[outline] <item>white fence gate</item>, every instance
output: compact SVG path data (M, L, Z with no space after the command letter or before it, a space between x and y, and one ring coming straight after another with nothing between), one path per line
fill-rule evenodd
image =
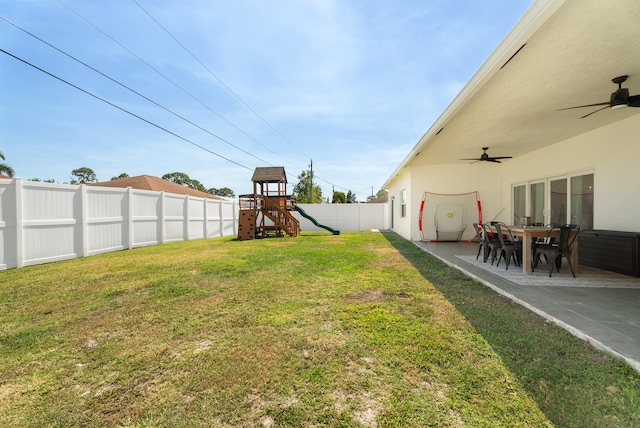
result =
M64 185L28 181L0 179L0 269L8 269L126 249L175 241L235 235L237 229L238 201L224 201L160 192L79 185Z

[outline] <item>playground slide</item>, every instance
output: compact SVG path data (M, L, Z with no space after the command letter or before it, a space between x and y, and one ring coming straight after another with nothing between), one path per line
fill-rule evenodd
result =
M296 205L294 205L294 209L299 212L302 216L308 219L316 226L324 229L330 232L334 235L339 235L340 231L332 228L328 226L320 224L312 217L306 213L303 209Z

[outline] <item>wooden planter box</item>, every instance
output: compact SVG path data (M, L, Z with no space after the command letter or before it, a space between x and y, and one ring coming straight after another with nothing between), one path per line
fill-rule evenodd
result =
M639 249L640 243L640 233L636 232L624 232L604 230L593 230L581 232L578 237L579 241L579 264L632 276L640 277L640 253Z

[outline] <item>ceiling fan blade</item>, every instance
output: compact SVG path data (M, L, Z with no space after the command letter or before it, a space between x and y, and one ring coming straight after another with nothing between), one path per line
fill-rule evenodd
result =
M465 158L463 159L458 159L461 160L468 160L479 161L482 159L476 158Z
M580 119L585 118L591 115L608 108L608 106L606 106L592 112L585 115L581 117L580 118Z
M640 107L640 95L635 95L633 96L629 96L627 99L627 103L629 107Z
M490 157L490 159L510 159L513 157L509 156L500 156L496 157Z
M485 161L496 163L501 163L501 161L497 160L499 158L490 158Z
M603 105L609 106L610 102L608 100L607 102L597 103L586 105L577 106L559 109L556 111L560 111L574 109L588 107L601 106L605 106Z

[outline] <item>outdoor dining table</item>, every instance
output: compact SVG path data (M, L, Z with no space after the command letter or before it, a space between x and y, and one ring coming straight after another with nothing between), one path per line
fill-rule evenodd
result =
M544 237L559 237L560 233L560 228L553 229L549 234L550 229L549 227L527 226L509 226L510 231L514 237L518 237L523 240L522 259L522 265L523 273L528 275L532 274L532 242L533 238ZM571 262L575 272L577 275L578 269L578 240L576 239L573 243L571 249Z

